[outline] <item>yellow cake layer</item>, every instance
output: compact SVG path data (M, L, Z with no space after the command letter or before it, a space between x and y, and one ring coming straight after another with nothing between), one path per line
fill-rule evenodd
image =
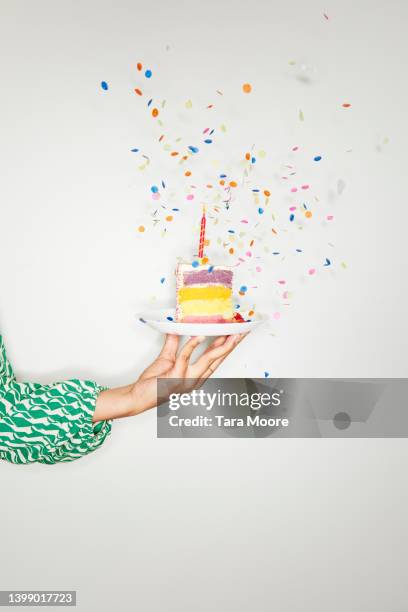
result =
M228 297L223 299L203 300L191 300L185 301L181 304L180 304L183 316L192 315L204 315L221 314L227 318L232 318L233 313L232 306L232 301Z
M219 285L213 285L215 286L195 287L183 287L178 290L178 296L179 302L183 302L187 300L208 300L228 298L231 297L232 292L231 288L226 287Z

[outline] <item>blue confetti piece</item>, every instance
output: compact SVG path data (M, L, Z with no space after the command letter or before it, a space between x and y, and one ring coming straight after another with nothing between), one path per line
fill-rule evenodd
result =
M228 233L233 234L235 234L235 230L230 230L232 229L228 230Z
M254 157L251 158L251 162L253 165L256 161L256 158Z
M107 91L109 87L107 82L103 81L101 83L101 88L106 91L106 89Z
M154 99L150 99L147 104L147 106L148 108L151 104L153 100Z
M177 211L177 212L181 209L175 208L173 208L172 211Z
M140 150L136 148L133 149L131 149L131 152L137 152Z
M221 178L225 178L228 176L226 174L222 174L218 176Z
M258 193L261 191L258 189L252 189L253 192Z
M266 371L264 373L264 377L267 378L270 376L270 373Z
M300 252L299 253L304 251L300 250L302 249L296 249L296 252Z
M279 252L273 252L273 255L278 255L281 253Z
M323 265L326 266L330 266L331 264L331 262L327 257L325 261L327 262Z
M195 146L188 146L189 150L193 153L197 153L199 152L199 148Z
M151 78L152 74L152 71L149 69L145 71L145 77L147 78Z
M166 318L167 320L172 322L173 320L174 322L174 318L170 316L167 316Z
M323 157L319 155L314 157L314 161L317 162L321 160L322 158Z
M165 281L165 277L164 277L160 279L160 283L163 284Z
M208 272L212 272L214 270L214 266L212 265L208 268Z
M258 207L258 212L259 214L263 214L264 213L264 209L260 207L259 209Z
M290 222L293 222L295 218L295 215L293 214L291 214L289 218Z
M204 143L209 144L211 144L213 141L210 139L206 139L205 138Z
M214 133L215 129L212 129L209 133L210 136Z
M237 309L240 309L241 305L240 307L240 304L239 304L235 305L236 310Z
M153 185L151 188L152 193L158 193L159 190L157 186Z
M146 320L142 319L144 318L139 317L139 321L141 321L143 323L147 323Z
M247 286L241 286L240 289L241 292L246 292L247 290Z
M166 188L166 185L164 181L162 179L161 183L163 188Z
M195 268L199 266L199 262L196 260L194 261L193 261L191 265L192 265L193 268Z

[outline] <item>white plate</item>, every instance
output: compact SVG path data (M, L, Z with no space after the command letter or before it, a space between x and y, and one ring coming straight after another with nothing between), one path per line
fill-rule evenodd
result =
M138 320L163 333L167 333L179 335L198 336L217 336L235 334L250 332L262 323L266 321L268 317L265 315L257 314L251 321L240 323L187 323L175 321L175 309L159 309L137 314ZM168 320L167 317L170 317L174 320Z

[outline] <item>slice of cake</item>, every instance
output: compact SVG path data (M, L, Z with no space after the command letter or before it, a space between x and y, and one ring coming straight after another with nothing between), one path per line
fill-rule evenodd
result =
M191 264L179 263L176 270L176 282L177 298L176 319L180 322L209 323L225 323L233 320L232 288L233 272L232 268L227 266L216 266L208 264L203 265L196 261Z

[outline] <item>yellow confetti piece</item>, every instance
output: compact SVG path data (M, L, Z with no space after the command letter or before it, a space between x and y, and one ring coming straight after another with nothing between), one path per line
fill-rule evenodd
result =
M304 114L302 110L299 110L299 120L303 122L304 120Z
M192 102L193 101L189 100L185 102L185 108L187 109L191 109L192 107Z
M138 231L142 233L145 231L145 227L142 225L138 227Z

